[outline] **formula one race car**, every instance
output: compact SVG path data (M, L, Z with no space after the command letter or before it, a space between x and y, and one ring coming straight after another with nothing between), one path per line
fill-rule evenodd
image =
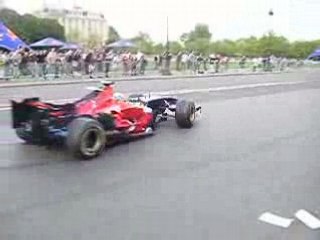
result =
M106 146L112 145L116 142L153 134L158 124L171 118L175 118L177 125L182 128L191 128L201 110L201 106L196 106L194 102L179 99L172 97L157 97L146 94L134 94L126 98L121 94L114 93L113 88L113 82L103 82L101 87L95 88L86 96L74 102L60 105L47 102L43 102L38 98L27 98L21 102L11 101L12 111L12 126L15 130L18 137L29 144L51 146L51 145L60 144L67 147L75 157L88 160L100 155Z

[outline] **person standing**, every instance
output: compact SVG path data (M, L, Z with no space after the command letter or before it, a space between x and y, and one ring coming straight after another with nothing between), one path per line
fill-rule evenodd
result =
M111 66L114 56L112 50L111 50L107 51L107 52L105 56L105 77L108 78L109 76L109 74Z

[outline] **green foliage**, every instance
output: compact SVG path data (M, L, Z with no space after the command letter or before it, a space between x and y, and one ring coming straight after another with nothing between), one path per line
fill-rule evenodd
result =
M183 35L179 38L184 44L185 48L189 51L194 50L204 54L209 54L210 48L210 42L212 35L209 30L208 26L204 24L197 24L193 30L191 32L182 34Z
M108 35L108 39L106 43L109 44L117 41L120 40L121 37L120 36L116 29L112 26L110 26L109 29Z
M186 42L190 42L195 41L198 39L206 39L210 41L212 36L212 34L210 33L208 25L204 24L197 24L193 30L191 32L182 34L181 39L181 41Z
M245 55L251 57L255 57L260 55L260 50L259 39L255 37L250 37L248 38L244 38L237 40L235 44L236 44L237 55Z
M320 46L320 40L315 40L317 41L304 42L306 41L298 41L294 42L291 44L288 56L290 57L297 58L304 58L311 54L314 50Z
M216 41L211 44L211 52L232 56L244 56L255 57L272 55L279 56L294 58L304 59L311 53L320 45L320 41L303 41L290 43L287 39L282 36L278 36L273 33L269 33L259 38L255 37L244 38L234 41L228 40Z
M154 44L151 38L147 33L139 32L137 36L132 39L132 40L136 45L138 49L146 54L152 54L154 51Z
M259 39L258 43L260 55L264 56L271 55L271 54L277 56L286 56L288 53L290 48L290 44L288 40L285 38L281 36L277 36L273 33L269 33L268 35L264 35L263 37Z
M233 41L229 40L224 40L220 41L217 41L212 43L210 47L211 52L219 54L226 55L230 56L237 55L238 50L237 45L237 43Z
M154 45L153 52L153 54L159 54L164 52L165 50L165 46L163 44L159 43L159 44Z
M173 42L169 42L169 46L170 50L172 53L176 54L184 50L184 48L181 43L180 43L176 41L171 41ZM163 47L163 52L165 49L165 47Z
M0 20L4 22L8 27L25 41L31 43L42 39L47 37L51 37L59 39L63 41L65 40L64 32L64 28L56 20L43 18L43 19L38 18L30 14L20 15L16 12L12 10L8 9L0 9Z

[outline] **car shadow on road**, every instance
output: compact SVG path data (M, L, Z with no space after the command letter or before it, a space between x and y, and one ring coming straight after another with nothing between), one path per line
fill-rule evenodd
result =
M69 162L86 162L104 159L106 154L108 150L112 150L125 145L133 144L137 142L146 140L153 136L145 136L132 139L125 140L108 145L105 147L105 151L99 157L89 160L85 160L79 159L75 157L70 153L66 147L62 145L44 146L40 146L29 144L22 142L18 141L10 143L4 144L0 144L0 151L2 155L0 162L0 169L17 168L22 168L45 165L55 164Z

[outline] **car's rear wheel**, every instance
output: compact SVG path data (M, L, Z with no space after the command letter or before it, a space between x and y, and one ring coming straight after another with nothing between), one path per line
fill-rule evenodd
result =
M191 128L194 124L196 117L196 112L195 103L193 102L182 100L180 101L178 101L176 105L175 118L177 125L182 128Z
M106 145L106 139L105 132L102 125L94 119L84 117L74 119L69 125L68 128L67 147L75 157L80 158L84 160L89 160L94 158L100 155L104 149Z
M27 130L23 127L20 127L15 129L16 133L17 136L26 143L29 144L33 144L32 135L31 136L30 132L26 131Z

